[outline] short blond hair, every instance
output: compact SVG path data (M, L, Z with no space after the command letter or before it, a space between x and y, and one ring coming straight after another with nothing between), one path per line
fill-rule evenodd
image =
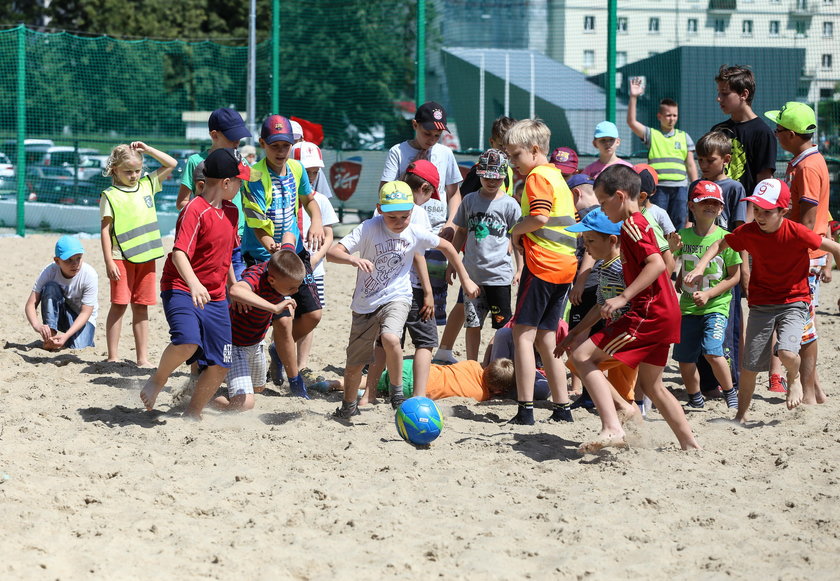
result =
M120 144L113 148L109 156L105 167L102 173L106 177L115 175L113 171L134 156L142 162L143 160L143 154L139 151L131 148L130 144Z
M501 396L516 388L514 362L510 359L504 358L500 358L490 362L483 371L482 376L482 384L487 389L491 396Z
M505 136L505 145L516 145L525 148L536 146L546 155L548 155L550 144L551 132L547 125L539 118L519 120L512 125Z

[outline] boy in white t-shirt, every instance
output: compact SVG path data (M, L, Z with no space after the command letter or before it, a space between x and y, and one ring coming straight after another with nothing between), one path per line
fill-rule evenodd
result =
M56 243L54 262L45 267L36 281L25 305L25 314L30 325L42 337L44 349L54 351L67 347L77 349L94 346L95 323L98 310L98 276L93 267L82 261L84 249L78 238L63 235ZM36 309L40 305L40 317Z
M315 200L320 208L322 224L324 232L324 240L320 247L314 248L306 242L311 222L309 214L300 207L298 216L302 221L302 230L305 248L310 254L310 262L319 300L322 308L326 307L324 282L325 278L324 260L327 251L333 242L333 230L332 225L340 222L327 196L316 190L314 192ZM319 173L325 166L320 148L316 144L305 141L299 141L292 146L292 158L301 162L312 184L315 184ZM297 340L297 364L306 385L320 381L307 366L314 336L315 328Z
M361 224L327 251L329 261L358 267L355 292L351 306L353 314L344 375L344 396L341 407L335 411L334 418L347 420L358 413L357 396L364 364L372 363L376 338L380 339L386 354L386 366L391 378L400 378L402 374L402 350L400 339L411 306L412 290L409 273L413 263L414 255L430 248L439 248L457 270L466 295L473 297L478 294L478 287L470 280L457 253L452 245L431 232L420 229L409 221L414 207L412 191L404 181L387 182L381 189L377 209L381 214ZM398 407L404 399L402 385L389 385L389 391L392 407Z

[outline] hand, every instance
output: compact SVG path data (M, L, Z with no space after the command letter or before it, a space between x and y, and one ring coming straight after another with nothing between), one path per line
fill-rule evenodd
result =
M601 308L601 317L605 319L611 319L613 314L627 305L628 301L621 295L607 300Z
M703 277L703 272L696 268L695 269L683 275L683 285L690 287L694 283L696 279Z
M675 231L668 236L667 240L669 244L669 247L672 253L676 253L683 245L681 238L678 232Z
M474 298L478 297L480 293L480 289L471 279L467 278L467 279L461 281L461 286L465 296L470 298Z
M150 149L149 148L144 142L139 141L135 141L130 144L131 149L141 152L146 152Z
M644 94L644 87L642 83L643 79L637 76L638 77L631 77L629 87L629 92L630 96L638 97Z
M354 257L352 261L352 265L366 273L373 273L374 269L373 263L369 260Z
M275 314L279 315L280 314L287 310L292 317L294 316L294 310L296 309L297 305L295 300L291 298L288 298L275 305Z
M707 304L710 299L708 291L697 291L692 294L692 298L696 306L703 307Z
M109 280L120 281L120 271L116 263L111 259L106 265L106 275Z
M742 270L740 283L742 293L742 297L748 299L749 297L749 291L750 273L746 272Z
M446 269L445 274L445 279L448 285L453 285L456 279L457 273L453 265L449 264Z
M438 236L443 239L451 243L454 239L455 230L454 225L450 222L446 222L439 232ZM461 249L456 249L457 252Z
M317 252L324 242L325 237L323 228L310 227L306 239L308 250L313 253Z
M517 270L514 275L512 281L512 285L516 286L520 284L522 274L522 270Z
M69 337L66 333L59 332L51 337L51 345L52 343L51 349L60 349L65 346L65 344Z
M820 272L820 278L821 282L826 283L830 283L832 279L832 268L827 265L821 267Z
M251 306L245 303L236 300L232 298L229 299L231 305L235 310L236 312L241 313L248 313L252 308Z
M434 298L433 295L424 295L424 301L422 305L419 310L419 315L422 321L426 321L430 319L434 316L435 312Z
M52 329L48 325L44 324L39 328L37 329L42 339L46 343L50 343L52 340Z
M195 287L191 287L190 290L194 306L203 309L206 304L211 300L209 293L203 285L198 282Z
M569 298L570 302L574 305L580 305L582 300L583 290L583 284L580 284L576 281L569 293Z
M281 250L282 244L276 242L272 242L267 248L268 252L272 254Z
M585 338L582 333L577 333L573 331L567 334L560 343L558 343L554 351L555 358L559 358L564 353L571 353L584 342Z

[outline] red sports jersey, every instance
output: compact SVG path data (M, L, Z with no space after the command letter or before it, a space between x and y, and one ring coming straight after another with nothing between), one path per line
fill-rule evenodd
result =
M208 292L212 301L224 300L226 293L226 279L231 263L231 255L234 247L238 245L238 210L232 202L224 201L221 208L214 208L203 197L199 196L189 201L180 214L176 223L176 232L173 250L182 250L187 256L195 275ZM179 273L172 260L172 252L167 257L161 278L161 290L182 290L190 293L190 289Z
M811 296L807 280L810 261L808 250L818 249L823 239L811 230L800 224L785 218L777 231L772 233L764 233L755 222L742 225L724 238L727 244L735 251L745 250L753 257L748 293L748 305L779 305L802 301L811 303Z

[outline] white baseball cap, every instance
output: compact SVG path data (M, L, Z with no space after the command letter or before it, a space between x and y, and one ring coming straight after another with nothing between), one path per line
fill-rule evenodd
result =
M302 141L293 145L292 150L292 155L294 159L300 161L303 166L307 169L315 167L322 168L325 166L320 148L315 144L310 142Z
M296 121L290 119L290 122L294 139L298 140L303 138L303 129L301 125Z

